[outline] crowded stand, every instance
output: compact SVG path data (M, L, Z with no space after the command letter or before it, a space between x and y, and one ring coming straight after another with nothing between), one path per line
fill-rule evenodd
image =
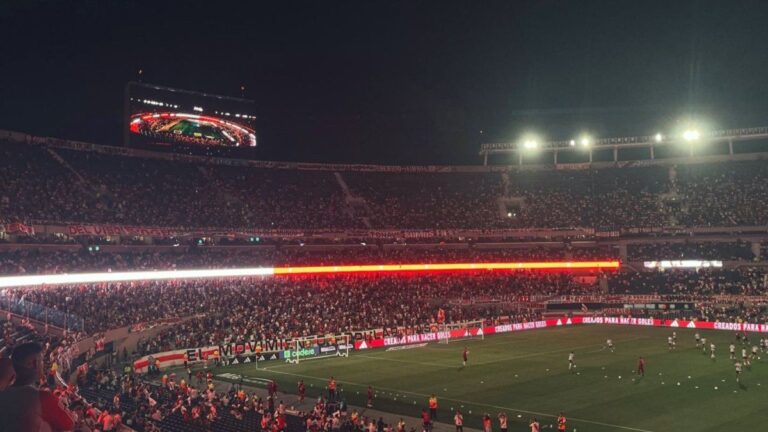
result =
M374 166L367 171L318 165L315 169L252 167L175 160L168 156L146 157L2 142L0 150L4 163L0 170L0 207L5 222L55 222L121 223L150 226L285 229L433 229L564 228L581 227L603 229L641 228L658 226L719 227L764 225L768 220L762 210L768 203L768 172L761 161L731 161L685 165L563 170L462 171L458 168L440 173L423 166L411 173Z
M97 283L7 289L1 292L0 385L8 366L17 371L17 385L30 385L33 368L42 368L41 399L53 395L63 409L30 414L64 430L213 431L393 430L393 426L364 417L322 397L311 410L302 412L276 399L240 387L193 377L192 369L142 375L131 369L132 360L173 350L384 329L390 334L405 335L438 331L435 311L442 310L447 324L478 322L490 325L533 322L549 317L575 314L758 323L768 320L768 275L760 260L766 249L755 240L640 239L538 238L522 244L481 242L461 235L415 239L365 237L367 230L546 229L588 228L612 233L631 228L676 227L735 227L766 224L768 172L761 162L569 170L504 170L356 169L352 167L275 168L130 155L2 142L0 154L0 222L34 224L93 223L172 227L329 231L354 231L354 237L315 239L302 236L240 236L219 234L217 238L160 236L66 235L52 232L1 236L0 276L126 271L370 264L519 262L557 260L616 260L624 250L628 265L615 272L577 272L487 271L236 278ZM643 270L638 261L699 259L734 262L723 268ZM629 309L622 304L637 298L688 302L693 306L683 309ZM137 337L132 348L108 352L103 343L105 333L125 329ZM79 345L88 340L101 341L82 354ZM557 302L575 304L575 309L549 309ZM45 359L42 367L29 359L39 354ZM601 305L592 310L581 302Z

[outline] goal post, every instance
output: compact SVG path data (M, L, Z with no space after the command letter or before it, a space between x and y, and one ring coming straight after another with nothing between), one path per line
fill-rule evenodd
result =
M293 339L287 343L288 347L284 352L284 358L287 363L299 364L301 362L312 360L325 359L335 357L348 357L352 347L351 340L351 335L340 335L332 337L305 337Z
M464 341L474 339L484 340L484 334L483 330L484 324L484 320L478 320L455 323L445 323L440 328L440 337L439 342L447 344L451 342Z

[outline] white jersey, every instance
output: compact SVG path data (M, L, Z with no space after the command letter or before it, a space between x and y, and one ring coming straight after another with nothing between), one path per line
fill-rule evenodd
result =
M738 362L734 365L737 373L741 373L742 371L742 364Z
M676 340L677 334L676 336L676 332L673 332L672 337L672 338Z
M730 344L729 347L729 351L731 354L735 353L735 346L734 344Z
M700 340L700 335L697 331L697 333L695 333L695 340L698 341Z
M757 346L753 346L752 349L752 354L757 354L758 352L758 348Z
M715 344L710 344L710 349L713 353L714 352L716 347L715 348Z
M569 362L573 362L574 360L574 353L570 353L568 357Z
M671 345L673 344L673 339L670 335L668 338L668 344Z
M745 358L747 357L747 353L746 349L742 349L742 357Z
M613 343L611 339L607 339L606 344L608 344L606 345L610 347L614 344Z

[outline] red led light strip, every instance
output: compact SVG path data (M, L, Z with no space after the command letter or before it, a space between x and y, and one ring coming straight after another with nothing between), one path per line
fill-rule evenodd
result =
M620 269L620 261L569 261L567 262L517 262L495 263L448 263L426 264L403 264L369 265L319 266L291 267L277 267L273 269L276 276L283 275L322 274L369 272L417 272L450 271L495 270L585 270Z

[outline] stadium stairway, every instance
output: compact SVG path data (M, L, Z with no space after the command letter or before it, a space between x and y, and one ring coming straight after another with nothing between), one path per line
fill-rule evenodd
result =
M372 229L372 225L370 221L371 210L364 198L352 195L352 194L345 180L340 172L334 172L334 175L344 195L346 206L347 204L347 211L353 219L359 219L366 228Z

